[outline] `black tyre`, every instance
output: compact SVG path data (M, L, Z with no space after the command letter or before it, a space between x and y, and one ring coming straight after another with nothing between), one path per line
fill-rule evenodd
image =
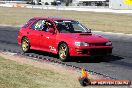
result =
M61 44L60 44L58 53L59 55L59 59L64 62L67 61L68 61L69 55L69 50L67 44L63 43Z
M30 45L28 40L25 36L22 40L21 45L22 50L25 54L26 53L30 51Z

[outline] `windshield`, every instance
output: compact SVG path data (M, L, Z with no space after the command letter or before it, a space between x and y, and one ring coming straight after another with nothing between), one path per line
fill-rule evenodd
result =
M58 21L54 21L59 32L62 33L90 33L90 30L88 29L84 26L78 22L76 21L64 21L60 20Z

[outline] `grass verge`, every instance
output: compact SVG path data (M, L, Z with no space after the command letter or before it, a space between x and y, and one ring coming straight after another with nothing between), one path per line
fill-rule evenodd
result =
M87 12L70 11L63 11L49 10L33 9L17 8L4 8L0 7L0 20L1 18L0 24L2 24L15 25L15 26L24 24L26 21L33 17L42 16L60 16L68 18L71 18L79 21L88 27L91 28L96 31L113 32L118 32L132 34L132 25L131 23L132 15L119 14L107 13L103 13Z
M81 86L75 82L76 81L72 79L71 76L65 74L61 74L57 72L55 72L51 70L47 70L38 68L28 65L24 64L22 65L16 62L9 60L5 59L2 57L0 57L0 88L81 88Z

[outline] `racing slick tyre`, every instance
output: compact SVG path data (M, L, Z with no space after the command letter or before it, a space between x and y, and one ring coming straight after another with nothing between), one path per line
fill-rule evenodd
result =
M22 50L25 54L26 53L30 51L30 44L27 38L25 36L22 40L21 45Z
M64 62L67 61L68 61L69 55L69 50L67 44L63 43L61 44L60 44L58 53L59 55L59 59Z

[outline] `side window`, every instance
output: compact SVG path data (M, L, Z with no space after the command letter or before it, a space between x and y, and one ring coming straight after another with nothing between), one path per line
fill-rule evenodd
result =
M30 19L26 24L24 24L22 28L26 28L27 27L35 20L37 19L32 18L34 19Z
M83 31L84 29L82 25L78 24L73 24L73 26L75 30L73 31Z
M45 22L45 20L39 20L35 22L31 27L32 29L37 30L42 30L44 26Z

